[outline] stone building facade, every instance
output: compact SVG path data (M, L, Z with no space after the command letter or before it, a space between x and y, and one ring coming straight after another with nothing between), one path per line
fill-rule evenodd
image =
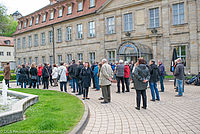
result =
M67 63L72 59L94 62L95 61L99 61L103 58L107 58L111 62L115 62L121 59L129 61L135 61L139 57L144 57L148 62L151 58L162 60L168 73L172 56L172 50L176 47L178 56L184 60L186 72L196 73L200 71L200 0L115 0L62 0L58 2L53 0L51 0L51 4L29 15L20 18L18 28L14 35L15 39L16 60L17 64L37 62L37 64L46 62L53 63L59 63L61 60Z

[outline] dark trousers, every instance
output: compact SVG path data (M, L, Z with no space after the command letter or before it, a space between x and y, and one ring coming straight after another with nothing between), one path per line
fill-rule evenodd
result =
M125 90L124 81L124 77L116 77L117 81L118 92L120 92L120 80L122 84L122 92L126 91Z
M140 106L141 100L141 96L142 94L143 103L143 107L145 107L146 109L147 105L147 101L146 90L136 90L137 98L136 96L137 105L138 109Z
M11 87L9 85L9 80L5 80L5 84L9 87L7 88Z
M160 79L161 91L164 92L164 81L163 83L164 79L164 76L160 76Z
M72 82L73 92L75 92L75 86L76 84L77 93L78 91L78 82L76 78L72 78Z
M83 84L81 80L78 80L78 85L79 87L78 94L81 94L79 95L83 94Z
M52 87L53 80L51 75L50 77L50 83Z
M87 98L88 97L89 87L84 87L83 90L83 97L85 98L86 97Z
M110 87L110 85L104 85L106 86L101 86L102 90L102 94L104 99L104 102L110 102L111 100Z
M60 90L63 91L63 85L64 87L64 91L67 92L67 82L60 82Z
M49 78L47 77L43 77L43 83L44 85L43 89L48 89L49 83Z
M126 87L126 91L129 92L131 90L129 88L130 82L129 78L124 78Z
M95 79L93 75L92 80L93 84L93 88L96 88Z
M37 80L34 80L32 78L29 86L30 89L33 85L33 88L37 88L36 87Z

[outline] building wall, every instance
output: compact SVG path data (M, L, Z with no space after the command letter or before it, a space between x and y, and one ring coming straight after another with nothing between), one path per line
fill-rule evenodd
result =
M169 74L169 69L171 61L173 48L179 46L185 46L186 50L186 72L196 73L200 71L200 11L200 2L192 0L150 0L146 1L120 0L113 0L102 10L94 14L89 15L60 23L54 25L55 46L56 56L56 63L58 63L57 55L62 55L63 62L66 62L67 54L72 54L72 59L77 59L77 53L83 53L83 61L89 61L89 52L95 52L96 56L96 61L99 61L103 58L107 58L107 51L111 50L116 52L121 43L125 41L131 41L149 46L152 50L153 58L157 60L159 59L162 60L166 68L166 70ZM26 37L26 42L28 42L28 36L32 34L32 45L34 41L34 34L38 34L39 45L38 47L34 47L22 49L16 49L16 59L26 57L27 59L32 56L32 61L34 61L34 57L39 57L39 63L43 62L41 56L45 56L47 62L50 62L48 57L53 55L52 46L49 42L49 31L52 30L52 27L46 27L39 29L35 30L21 34L16 35L16 39ZM172 5L180 2L184 2L184 24L178 25L173 25L172 14ZM149 9L159 7L159 20L160 26L156 28L158 32L155 34L151 33L152 30L149 25ZM126 37L124 30L124 14L131 13L133 14L133 29L130 37ZM115 16L115 33L110 35L106 34L106 26L105 22L107 17ZM95 21L95 28L96 36L93 38L89 38L88 33L88 21ZM81 23L83 24L83 39L77 39L77 24ZM72 41L66 41L66 26L72 26ZM57 42L57 31L58 27L62 29L62 42ZM45 46L41 46L41 33L45 31L46 41ZM115 55L115 60L117 60L117 56Z

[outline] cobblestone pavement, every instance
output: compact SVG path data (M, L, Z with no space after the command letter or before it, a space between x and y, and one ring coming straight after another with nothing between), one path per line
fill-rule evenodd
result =
M90 116L89 121L83 133L86 134L135 134L139 133L140 134L145 133L149 134L153 133L157 134L162 133L169 133L173 134L180 133L186 133L190 134L191 133L200 134L200 87L192 86L185 86L185 92L183 97L175 97L175 93L173 87L173 83L165 82L165 92L160 94L161 101L152 102L148 100L152 99L151 98L150 89L147 89L148 101L148 107L146 110L142 109L139 111L135 109L136 104L136 100L135 91L132 89L130 93L123 93L119 94L115 93L116 91L116 84L113 84L111 88L112 92L112 98L111 103L105 104L101 104L98 99L101 95L101 91L95 91L94 89L90 89L89 96L91 100L85 100L90 110ZM58 88L51 88L51 90L58 90Z

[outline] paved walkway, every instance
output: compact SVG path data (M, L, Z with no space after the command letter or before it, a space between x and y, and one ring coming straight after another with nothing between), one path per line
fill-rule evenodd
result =
M116 91L116 84L112 84L112 99L111 103L107 104L101 104L98 99L101 95L101 92L90 89L89 95L91 100L85 100L89 107L90 111L90 116L89 121L83 133L86 134L124 134L149 133L147 134L153 133L157 134L162 133L170 133L174 134L178 133L193 133L200 134L200 87L190 86L185 85L185 91L184 96L179 98L175 97L175 93L173 87L173 83L167 82L165 84L165 92L160 94L161 100L159 103L158 101L154 102L149 101L151 99L150 94L150 89L147 90L148 97L148 106L147 110L142 109L139 111L135 109L136 101L135 91L133 90L129 93L123 93L119 94L115 93ZM53 90L58 90L58 88L50 88Z

